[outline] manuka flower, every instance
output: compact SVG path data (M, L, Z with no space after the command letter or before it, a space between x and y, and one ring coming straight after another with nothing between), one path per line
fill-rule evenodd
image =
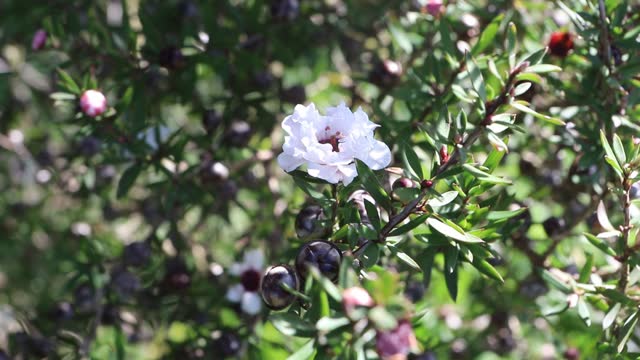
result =
M241 308L246 314L254 315L260 312L262 300L259 294L260 284L263 271L264 258L261 249L254 249L245 252L242 263L235 263L230 267L229 272L233 275L239 277L241 283L231 287L228 291L226 295L227 300L241 304Z
M283 153L278 156L278 163L285 171L289 172L306 163L309 175L322 179L334 184L341 182L345 185L350 184L357 175L355 160L359 159L373 170L379 170L388 166L391 160L391 153L389 147L382 142L375 139L373 133L374 129L379 126L370 121L366 113L359 108L354 113L342 103L336 107L328 108L326 116L320 115L313 103L307 106L297 105L293 114L284 119L282 126L287 134L283 148Z

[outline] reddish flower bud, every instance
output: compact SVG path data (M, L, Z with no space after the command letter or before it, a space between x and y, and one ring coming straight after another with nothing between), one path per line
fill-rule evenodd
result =
M82 110L87 116L94 117L98 116L105 112L107 108L107 101L104 95L100 91L94 90L87 90L81 95L80 102L80 106Z
M424 188L431 188L433 185L433 181L431 180L424 180L421 182L421 186L424 190Z
M449 154L446 145L443 145L440 150L439 153L441 161L443 164L449 161Z
M435 17L439 16L443 11L443 1L441 0L430 0L423 6L422 11L423 13L427 13Z
M411 350L417 346L417 342L411 326L409 322L405 320L401 320L395 329L388 331L378 331L376 338L376 350L380 357L384 359L405 359Z
M368 292L364 289L360 287L351 287L343 291L343 305L346 313L348 314L352 312L354 308L360 306L367 307L371 307L374 305L374 301Z
M551 36L548 45L551 54L555 56L562 57L566 57L573 48L574 47L573 36L570 32L554 32Z
M33 37L32 42L32 49L35 50L41 50L45 46L47 39L47 33L44 29L40 29L38 30L37 30Z

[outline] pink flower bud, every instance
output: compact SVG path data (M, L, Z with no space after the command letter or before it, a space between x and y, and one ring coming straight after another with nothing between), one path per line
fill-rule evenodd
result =
M423 10L423 12L427 13L435 17L439 16L442 13L443 9L443 1L441 0L428 0L428 2L424 5Z
M376 351L382 359L406 359L411 350L417 348L417 342L410 323L405 320L401 320L395 329L388 331L378 331L376 338Z
M32 42L32 49L35 50L41 50L45 46L47 39L47 33L44 29L40 29L38 30L37 30L33 37Z
M82 95L80 99L80 106L85 115L92 117L95 117L105 112L107 108L107 101L104 95L100 91L94 90L86 90Z
M343 291L343 304L346 312L348 313L352 311L355 307L360 306L370 307L374 305L374 302L372 298L366 290L360 287L351 287Z

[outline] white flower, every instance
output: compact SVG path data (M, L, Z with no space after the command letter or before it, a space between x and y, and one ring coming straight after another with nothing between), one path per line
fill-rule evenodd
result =
M287 134L283 148L283 152L278 157L278 163L285 171L289 172L306 163L309 175L323 179L334 184L341 182L347 186L357 175L355 159L359 159L372 169L377 170L385 168L391 162L391 153L388 146L374 138L373 131L378 125L370 121L366 113L360 108L353 113L343 102L336 107L328 108L326 116L321 116L312 102L309 106L297 105L293 114L284 119L282 126Z
M227 300L241 304L241 309L246 313L252 315L258 314L261 310L262 302L261 298L258 292L260 288L260 284L263 272L264 258L261 249L253 249L245 252L242 263L233 263L228 271L233 275L239 277L241 283L231 287L226 294Z

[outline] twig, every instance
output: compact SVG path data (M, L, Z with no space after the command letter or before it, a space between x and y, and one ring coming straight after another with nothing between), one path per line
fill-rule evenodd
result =
M527 67L529 66L529 62L524 62L512 70L506 83L499 96L485 103L486 112L484 118L459 146L455 148L449 159L438 168L432 177L435 178L447 171L451 166L458 163L462 151L471 147L477 140L484 131L485 127L491 124L491 118L501 105L507 104L511 97L516 76ZM415 211L416 207L424 198L427 194L428 189L424 188L415 200L412 201L398 214L390 218L389 222L381 229L378 242L384 242L389 233Z
M631 229L630 220L630 207L631 203L630 190L630 183L625 175L623 182L624 194L623 192L622 198L624 214L624 223L622 227L622 238L623 254L620 260L622 264L620 271L620 279L618 283L617 289L623 293L626 291L628 281L629 267L628 260L633 251L628 245L629 235Z
M606 8L603 0L599 0L599 12L601 31L601 37L600 37L602 49L604 57L603 61L604 61L607 68L611 71L611 46L609 40L608 28L607 23L606 12Z

